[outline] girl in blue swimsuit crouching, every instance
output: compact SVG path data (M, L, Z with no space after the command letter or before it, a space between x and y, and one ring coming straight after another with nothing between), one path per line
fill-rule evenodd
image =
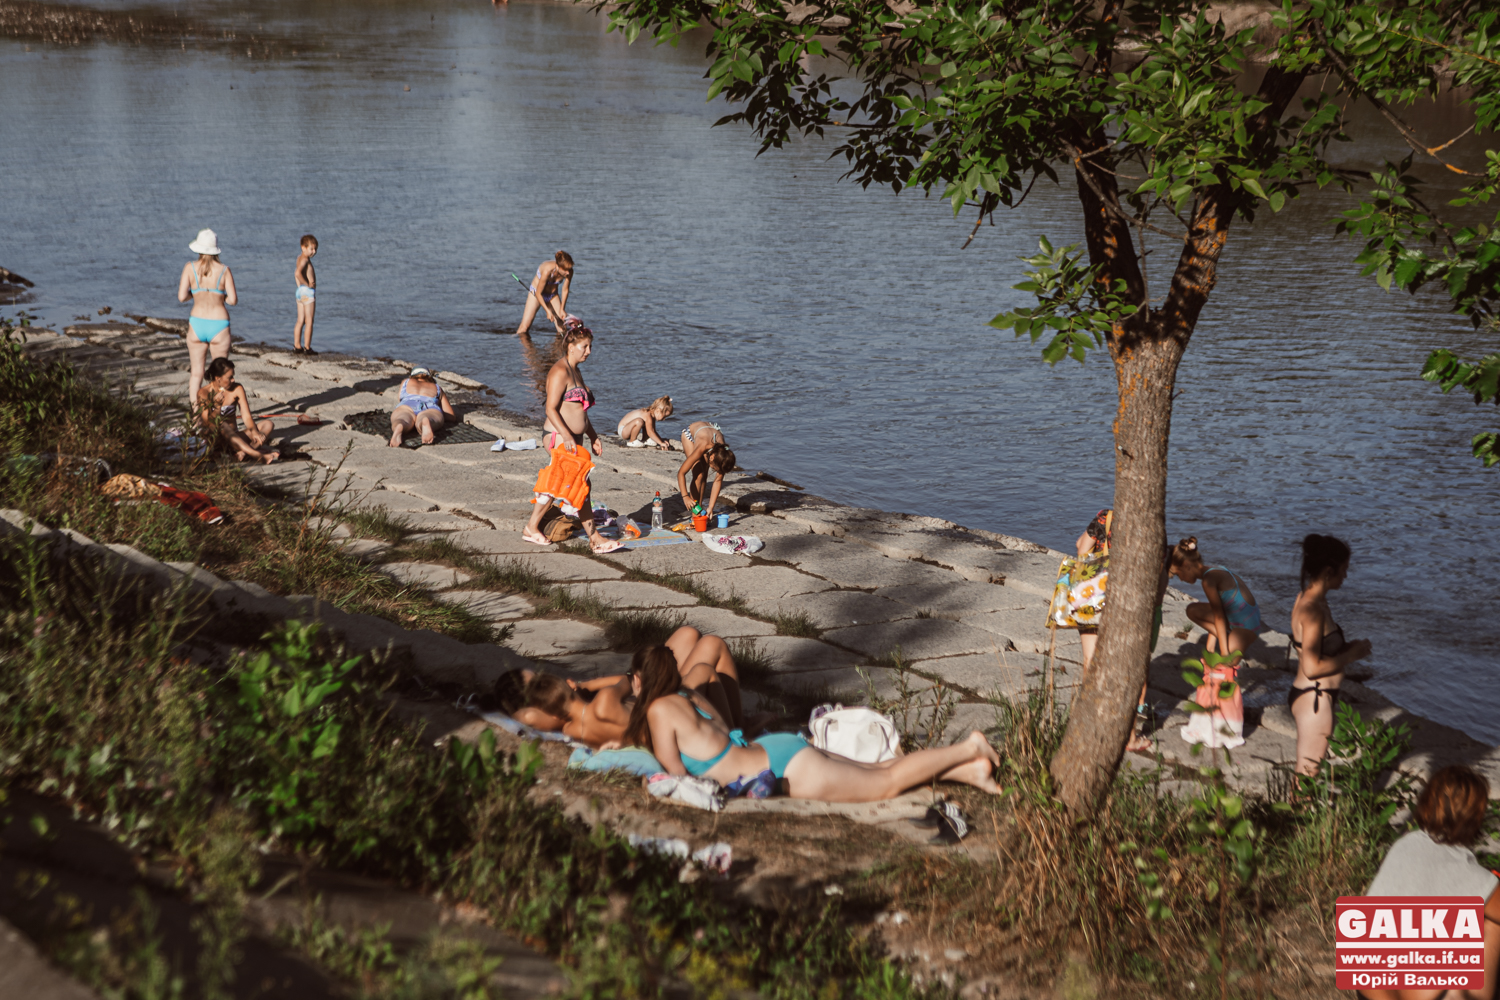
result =
M997 795L1000 791L991 774L1000 757L979 731L952 746L922 750L881 763L863 763L817 749L795 734L777 733L746 741L741 731L732 729L702 700L693 702L679 692L683 681L671 649L655 646L642 657L642 667L631 679L636 700L622 744L648 747L670 774L707 776L723 785L756 777L768 769L777 778L786 780L790 797L836 802L867 802L888 799L935 779L962 782Z
M199 255L198 260L184 265L180 277L178 296L179 302L193 301L186 341L190 357L189 406L196 406L206 364L210 355L215 359L227 357L231 344L230 321L226 306L237 305L237 295L232 275L227 267L218 260L220 252L214 231L205 228L189 246L189 250Z

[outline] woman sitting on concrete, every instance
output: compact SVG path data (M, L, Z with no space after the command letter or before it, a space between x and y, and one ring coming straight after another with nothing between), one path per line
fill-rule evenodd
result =
M753 780L768 769L776 779L785 779L792 797L838 802L869 802L893 798L907 790L935 779L963 782L997 795L1001 791L991 775L1000 757L979 731L949 747L926 749L877 764L861 763L817 749L796 734L770 733L749 742L698 695L691 700L681 694L681 679L672 650L655 646L642 656L642 669L631 678L636 699L622 743L649 748L669 774L706 776L726 786L742 779Z
M1492 1000L1500 970L1500 893L1495 892L1500 879L1480 864L1470 847L1482 835L1490 789L1485 778L1465 766L1448 766L1435 773L1419 797L1414 813L1419 829L1405 834L1392 845L1365 896L1477 896L1485 899L1483 929L1485 986L1481 990L1450 991L1446 997ZM1365 990L1359 993L1368 1000L1432 1000L1445 995L1442 990Z
M656 429L656 422L670 417L674 411L673 402L670 396L661 396L646 407L634 409L623 416L617 427L617 432L625 441L625 445L632 448L647 447L648 441L663 450L669 451L673 450L671 443L662 439Z
M235 366L228 358L219 357L208 364L205 374L205 382L199 390L197 411L200 422L234 450L239 462L248 458L270 464L282 458L279 451L266 445L274 423L269 419L256 420L252 414L244 387L234 381ZM241 432L238 425L243 418L245 430Z
M707 514L712 515L719 496L725 475L736 467L736 458L718 427L705 421L695 421L682 431L681 438L686 455L677 475L679 490L685 505L689 508L704 501L707 485L707 478L710 468L716 473L710 493L704 506Z
M1327 599L1328 592L1341 588L1347 575L1352 550L1345 543L1333 536L1310 534L1302 542L1301 590L1296 599L1292 615L1291 634L1298 651L1298 670L1286 698L1297 728L1297 773L1314 777L1325 754L1334 726L1334 712L1345 667L1370 655L1372 646L1368 640L1347 641L1341 627L1334 623Z
M416 366L399 388L400 399L391 416L392 433L389 447L400 447L405 434L414 429L418 430L423 444L432 444L435 439L435 432L450 422L458 419L446 394L428 369Z
M1206 566L1195 536L1181 540L1173 549L1170 559L1171 573L1188 584L1201 583L1208 601L1189 604L1186 610L1188 618L1208 632L1205 648L1223 655L1245 651L1257 639L1261 625L1261 616L1253 593L1237 574L1223 566ZM1195 693L1194 702L1209 711L1194 714L1181 732L1187 742L1231 749L1243 745L1243 699L1237 683L1237 666L1224 666L1204 669L1204 682ZM1218 697L1223 683L1236 684L1233 695L1226 699Z

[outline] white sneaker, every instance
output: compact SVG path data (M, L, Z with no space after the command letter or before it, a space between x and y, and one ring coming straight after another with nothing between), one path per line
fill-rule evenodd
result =
M626 442L626 447L633 448L641 448L647 446L647 442L640 439L633 439Z

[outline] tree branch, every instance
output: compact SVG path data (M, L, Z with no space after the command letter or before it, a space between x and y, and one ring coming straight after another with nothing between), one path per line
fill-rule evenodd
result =
M1314 21L1315 29L1323 45L1324 52L1337 68L1342 79L1357 94L1366 98L1398 132L1409 147L1417 153L1429 155L1451 171L1465 176L1480 177L1485 175L1468 171L1449 163L1437 154L1462 136L1436 147L1426 147L1416 134L1385 102L1361 86L1347 66L1330 44L1320 22Z
M1063 144L1068 149L1077 173L1087 183L1106 210L1125 223L1139 226L1164 236L1173 237L1180 236L1144 221L1145 219L1129 215L1119 208L1115 200L1107 197L1096 181L1084 167L1085 156L1072 144L1064 140ZM1091 167L1116 176L1121 176L1105 167L1091 163Z

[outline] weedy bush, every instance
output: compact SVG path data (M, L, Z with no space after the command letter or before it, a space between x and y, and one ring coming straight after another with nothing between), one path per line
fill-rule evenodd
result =
M956 712L959 702L957 693L941 681L935 682L914 673L904 660L901 648L897 646L871 662L892 669L895 682L894 691L890 697L880 695L868 670L863 667L855 668L866 685L868 706L891 717L901 737L902 750L908 752L940 744Z
M790 636L806 638L819 638L823 631L815 625L807 611L796 611L788 613L780 613L775 616L774 623L777 635Z
M300 504L271 503L250 489L238 467L208 459L171 467L158 455L150 414L138 401L82 379L68 363L35 363L22 352L25 327L0 318L0 437L11 454L0 462L0 506L22 509L50 526L71 528L99 542L128 544L161 561L193 561L222 576L249 580L281 594L314 594L348 611L377 615L411 628L431 628L467 642L498 641L503 634L463 607L435 601L422 592L405 587L344 554L331 533L340 520L358 523L363 529L390 537L404 531L400 520L379 509L364 511L339 469L309 468ZM76 475L61 466L48 474L21 456L41 453L103 458L118 472L128 472L209 494L227 517L224 524L211 526L151 500L119 503L99 494L95 475Z
M389 713L389 672L371 660L343 657L311 627L288 622L231 658L205 664L180 655L204 621L180 593L146 600L113 586L97 565L56 560L43 540L0 543L0 787L22 787L56 795L137 850L176 865L200 887L199 967L181 971L190 995L232 988L243 901L253 882L255 847L293 852L309 861L437 890L489 913L494 921L572 963L578 996L655 997L670 979L698 983L708 995L729 982L750 984L769 997L806 998L916 995L873 945L851 931L838 899L792 904L774 913L747 907L732 909L707 884L682 885L675 864L640 853L602 828L590 829L530 796L541 756L528 744L515 754L498 753L493 736L435 747ZM381 956L365 960L390 987L382 996L486 996L484 955L430 955L393 971ZM89 981L130 981L120 995L170 995L174 977L142 950L141 957ZM81 946L52 954L83 974L104 958ZM344 946L306 943L314 958ZM608 905L610 896L629 900L622 914ZM441 985L423 994L418 980Z
M619 651L632 652L654 645L663 643L686 622L685 614L651 608L650 610L616 613L606 626L605 637L611 648Z

